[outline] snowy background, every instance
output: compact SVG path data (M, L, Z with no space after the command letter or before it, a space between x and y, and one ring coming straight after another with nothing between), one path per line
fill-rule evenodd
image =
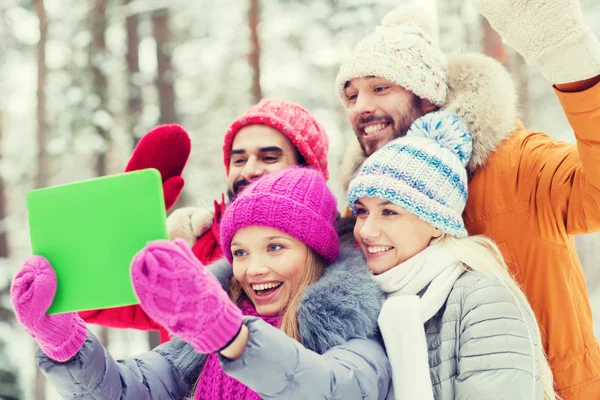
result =
M137 139L159 123L175 122L183 125L192 138L193 152L185 171L186 187L178 206L212 203L225 188L221 152L222 135L230 122L261 96L293 100L307 107L325 126L330 138L331 189L342 194L337 179L337 167L345 145L354 136L332 86L339 64L362 37L371 32L383 15L403 1L378 0L323 0L308 2L296 0L0 0L0 399L57 399L55 391L46 385L34 365L34 342L14 321L8 298L9 281L22 261L31 253L25 204L26 193L36 187L59 184L122 171ZM518 83L521 99L521 117L530 129L543 131L558 140L574 141L573 134L550 87L535 67L526 66L511 50L498 45L497 38L473 10L466 0L439 0L440 45L446 52L483 51L505 62ZM596 325L596 335L600 334L600 240L598 234L576 238L589 286ZM132 355L150 348L148 333L96 329L116 358ZM581 0L586 21L600 36L600 3L596 0ZM42 48L46 57L38 57Z

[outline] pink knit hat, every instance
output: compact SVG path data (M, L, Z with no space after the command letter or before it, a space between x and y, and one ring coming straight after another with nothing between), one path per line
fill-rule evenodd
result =
M229 173L230 154L234 137L240 129L248 125L257 124L267 125L279 131L288 137L310 167L320 171L327 180L329 176L327 163L328 143L328 138L322 125L304 108L294 103L288 101L272 99L263 99L257 104L248 109L244 114L231 124L225 135L223 147L224 162L227 173Z
M230 247L233 237L238 230L250 226L260 226L271 227L288 234L303 242L329 262L335 261L339 252L339 240L334 226L337 212L336 201L323 176L311 168L293 167L263 176L245 188L224 213L220 226L221 238L220 242L223 252L229 261L232 262L232 255Z

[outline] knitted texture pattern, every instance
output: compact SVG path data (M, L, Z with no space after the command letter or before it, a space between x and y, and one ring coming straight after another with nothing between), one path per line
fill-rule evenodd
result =
M234 122L230 126L225 134L223 148L224 162L227 173L229 173L229 167L230 155L234 138L240 129L248 125L265 125L276 129L288 138L298 150L309 167L319 170L327 180L329 176L327 158L329 144L327 135L322 125L305 109L297 104L287 101L275 99L264 99L250 108Z
M203 368L196 392L195 399L198 400L259 400L260 396L255 392L235 379L225 374L222 369L217 354L213 353L208 358ZM281 316L269 317L265 317L259 316L251 303L246 301L241 304L242 314L248 316L258 316L274 327L279 328L281 323Z
M29 334L35 339L43 353L53 360L61 362L66 361L75 356L84 344L87 333L85 322L75 312L53 315L45 315L53 300L56 292L57 282L56 275L48 260L39 256L31 256L26 261L13 280L11 287L11 300L18 320Z
M426 99L441 107L445 104L447 91L446 75L447 61L441 50L434 41L436 27L426 27L426 21L434 19L428 15L426 10L416 5L409 5L397 8L386 15L374 32L358 43L348 60L341 65L336 80L336 90L345 106L349 105L345 92L345 84L355 78L372 76L386 79L413 93L422 99Z
M337 213L336 201L321 174L311 169L298 167L295 167L261 177L246 188L226 210L221 221L221 247L228 260L232 263L231 242L236 232L244 227L253 226L271 227L288 234L304 243L329 262L335 261L339 252L339 240L334 226Z
M137 145L125 169L126 172L148 168L155 168L160 172L162 181L165 207L168 211L173 206L182 190L184 185L184 180L182 177L182 173L191 152L191 142L188 134L181 126L174 124L169 125L162 125L153 129L143 136Z
M467 233L462 217L467 198L467 175L465 167L471 155L472 147L471 134L456 114L443 111L439 111L422 116L414 122L406 136L394 140L377 151L365 161L356 178L350 183L347 200L352 211L356 214L355 204L358 199L365 197L372 197L387 200L400 206L448 234L459 237L466 237Z
M177 239L173 242L161 240L150 243L135 256L132 262L131 271L133 286L142 308L150 317L164 326L173 334L190 343L198 352L206 354L220 350L236 336L242 324L242 312L231 300L215 276L206 270L193 254L184 240Z

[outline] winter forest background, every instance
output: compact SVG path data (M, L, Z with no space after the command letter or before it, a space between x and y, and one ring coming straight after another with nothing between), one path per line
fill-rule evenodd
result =
M212 203L225 188L221 152L222 135L230 122L261 97L279 97L297 102L310 109L325 126L330 137L331 186L341 198L341 188L335 178L342 152L354 135L333 89L338 65L362 37L371 32L387 11L401 4L402 0L322 0L309 2L293 0L0 0L0 399L54 399L59 398L34 365L34 343L15 321L8 298L10 278L30 252L25 196L31 189L121 172L137 140L155 125L174 122L182 125L192 137L193 151L185 171L186 188L177 206ZM446 52L481 51L502 61L515 76L521 99L520 117L530 129L540 130L559 140L574 141L573 134L550 87L535 67L526 66L521 58L503 45L497 34L473 10L467 0L439 0L440 45ZM597 337L600 331L600 235L590 235L576 238L593 303ZM157 343L157 336L142 332L93 328L116 358L140 353ZM600 1L581 0L586 22L600 35Z

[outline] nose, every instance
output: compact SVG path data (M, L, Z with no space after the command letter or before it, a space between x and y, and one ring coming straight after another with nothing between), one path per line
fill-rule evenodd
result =
M246 274L250 277L259 277L268 273L269 269L264 261L261 257L252 257L249 264Z
M374 218L371 215L367 216L359 230L359 233L362 240L369 241L379 238L381 236L381 232L378 228L377 224Z
M260 177L264 174L264 166L255 156L251 156L247 161L242 171L241 176L247 180L247 181L251 181L252 179Z
M352 109L352 116L355 121L359 118L365 118L371 115L375 112L375 106L373 101L371 97L364 93L359 92L356 96L356 100Z

